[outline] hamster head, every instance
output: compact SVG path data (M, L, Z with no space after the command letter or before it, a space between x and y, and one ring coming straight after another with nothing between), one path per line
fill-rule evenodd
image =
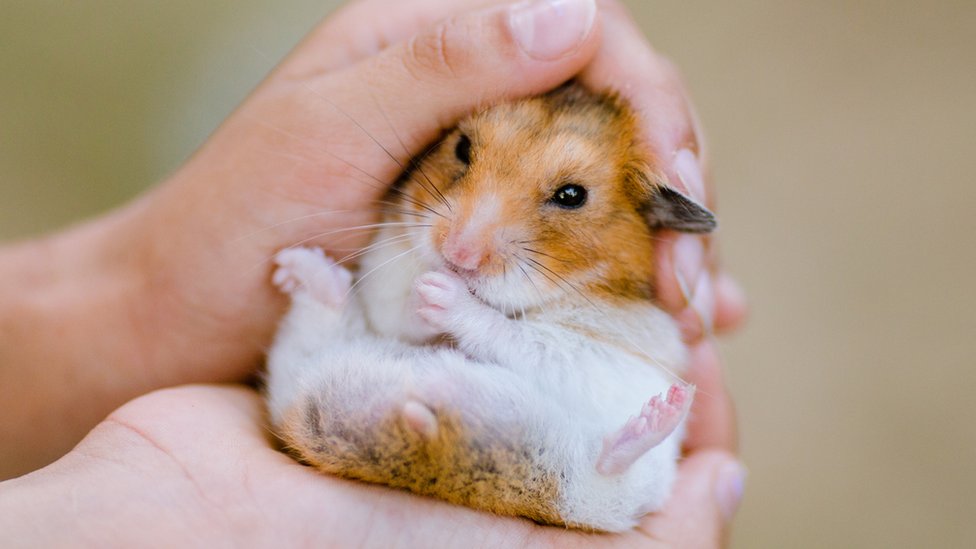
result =
M715 221L706 209L659 184L638 140L636 119L627 105L614 94L594 94L571 83L546 95L491 107L466 118L420 160L416 168L406 175L398 199L404 222L422 220L431 226L411 231L411 238L432 268L447 267L463 277L474 294L493 307L512 314L557 301L586 298L644 300L653 298L653 227L658 225L696 232L711 230Z

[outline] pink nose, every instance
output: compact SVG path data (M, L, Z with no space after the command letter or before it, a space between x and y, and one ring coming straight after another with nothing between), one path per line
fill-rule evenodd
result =
M452 235L444 243L442 252L445 259L453 265L459 268L467 270L474 270L481 266L485 257L485 251L483 247L477 244L470 242L464 242Z

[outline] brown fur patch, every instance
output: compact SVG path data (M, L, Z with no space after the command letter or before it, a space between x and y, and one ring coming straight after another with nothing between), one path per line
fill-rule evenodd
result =
M303 461L323 471L344 477L406 489L414 493L436 497L457 504L510 516L523 516L541 523L563 525L557 506L559 499L559 476L557 472L543 470L518 440L507 440L484 431L474 432L454 413L435 411L439 430L435 438L427 440L408 428L398 414L391 412L372 423L350 418L328 417L327 410L312 399L291 410L285 417L281 431L285 442Z
M442 246L446 235L459 229L488 196L502 204L495 224L484 228L484 235L511 234L510 243L487 243L489 235L477 244L492 249L479 269L486 276L498 275L513 263L512 254L522 255L550 288L570 293L569 299L579 299L578 291L602 300L650 300L654 293L653 235L645 214L659 177L638 139L637 120L628 105L615 94L596 94L572 83L543 96L492 107L465 119L422 159L401 188L412 211L427 213L421 203L435 207L443 200L454 204L452 213L430 217L435 245ZM560 209L549 201L556 190L567 183L581 184L588 190L588 202L577 210ZM462 134L471 139L470 165L466 165L455 155L455 147Z

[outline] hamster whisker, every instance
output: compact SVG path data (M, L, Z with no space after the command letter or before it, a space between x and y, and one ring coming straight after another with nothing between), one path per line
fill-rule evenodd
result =
M546 312L543 306L545 299L544 295L541 291L538 286L529 274L523 269L523 274L525 274L527 280L533 288L538 296L539 300L538 307L541 313L546 317Z
M412 217L424 220L428 220L431 218L430 214L408 210L399 205L391 204L389 205L383 205L379 210L380 213L387 214L395 214Z
M330 106L336 111L355 125L360 130L372 141L399 167L401 172L406 170L403 163L394 156L387 148L354 117L329 98L308 84L303 78L300 82L306 90ZM268 57L261 51L254 49L257 53L263 56L267 59ZM353 168L357 167L350 164Z
M448 219L444 215L437 211L432 207L424 203L423 202L408 195L399 189L393 188L391 186L390 191L394 193L399 197L408 202L444 219Z
M410 168L418 170L426 181L427 185L420 181L417 181L423 189L447 208L449 212L453 213L451 206L447 200L423 169L422 165L416 159L416 157L411 156L409 151L396 129L389 119L382 107L376 99L375 95L370 89L370 95L377 110L379 112L399 143L405 156L410 157L409 164ZM430 189L433 189L433 194Z
M302 80L303 87L310 93L323 101L352 123L375 144L396 164L402 173L407 171L404 163L400 160L354 117L329 98ZM445 217L433 209L391 186L391 182L383 181L360 167L326 149L317 149L360 172L376 182L381 186L374 188L385 192L389 190L411 203L439 216ZM370 91L374 104L400 143L406 157L411 156L405 145L374 96ZM299 140L304 141L301 137L289 131L268 125L262 120L249 116L249 118L265 126ZM434 190L440 195L440 199L450 212L451 207L435 185ZM425 178L430 181L429 177L421 170ZM422 185L428 193L434 194L428 189ZM417 161L411 160L411 165L415 165ZM259 54L266 57L262 52L255 50Z
M352 210L327 210L319 212L300 216L279 222L269 226L251 232L236 238L229 241L228 244L233 244L252 237L256 235L285 225L321 216L339 214L360 214L360 211Z
M560 262L566 264L570 263L570 261L565 259L559 258L549 254L523 246L522 245L522 249L528 252L543 256Z
M318 152L322 152L355 170L375 182L375 185L369 182L356 178L351 178L360 183L368 186L378 191L386 192L388 191L393 193L404 200L416 206L429 211L436 215L443 216L427 205L422 202L391 186L390 182L384 181L360 167L328 150L329 149L317 149ZM249 119L268 128L298 140L302 140L302 137L284 129L268 124L262 120L252 116L248 116ZM302 157L296 157L306 161L310 161L309 159ZM294 159L294 155L283 155ZM403 165L397 162L402 170Z
M421 217L429 217L428 214L421 212L417 212L404 209L403 205L389 200L380 200L375 203L381 207L381 212L394 212L401 213L405 215L409 215Z
M324 148L317 148L315 152L323 152L329 156L353 169L379 184L381 187L373 187L378 190L382 190L390 184L382 180L364 169L341 157L329 150ZM263 120L254 116L243 113L248 119L267 128L292 138L299 142L303 142L308 139L285 129L269 124ZM307 162L313 162L311 158L276 151L275 154L288 158L300 160ZM356 180L362 183L366 184L366 181Z
M603 316L609 321L612 319L605 309L599 306L585 295L579 287L542 264L530 258L525 258L531 263L528 266L533 268L545 275L542 271L532 265L533 263L540 268L546 270L564 284L555 283L561 287L567 287L573 290L585 300L592 307L594 311ZM665 366L640 345L636 343L624 333L616 334L623 337L623 341L631 346L633 350L654 364L663 371L678 381L684 382L683 378L675 372ZM551 281L553 280L547 276Z
M414 252L421 248L424 245L417 245L389 259L378 265L369 271L359 276L346 292L345 296L347 299L359 285L359 284L373 273L390 263L399 259L404 256Z
M383 213L388 214L395 214L405 216L410 216L418 218L422 220L429 220L430 216L423 214L397 209L391 209L389 210L383 210Z
M369 138L373 142L399 167L401 172L405 171L405 165L394 155L370 132L357 120L333 101L323 94L319 92L308 84L305 80L301 80L303 86L311 93L326 103L351 122Z
M431 225L412 222L381 222L376 223L338 229L314 234L298 241L283 249L292 249L303 245L313 240L333 235L363 230L368 231L373 230L377 230L386 226L400 226L406 228L421 228L428 227ZM251 266L242 272L242 276L248 274L261 267L273 261L276 254L272 254Z
M301 245L311 240L333 235L338 234L362 230L375 230L387 227L426 227L431 225L410 221L402 222L381 222L361 225L350 227L345 227L315 234L288 247L293 248Z
M406 234L399 235L375 242L369 246L361 249L353 253L343 257L339 260L335 262L340 265L354 260L368 253L393 246L401 243L405 240L408 240L414 235Z
M529 257L524 258L530 263L529 266L536 270L552 282L555 286L567 287L573 290L588 302L593 307L603 312L596 303L595 303L579 288L564 277L560 275L540 262Z
M516 265L522 273L527 280L531 280L531 278L520 262L517 262ZM520 319L525 319L525 312L524 303L518 303L521 310L521 315Z

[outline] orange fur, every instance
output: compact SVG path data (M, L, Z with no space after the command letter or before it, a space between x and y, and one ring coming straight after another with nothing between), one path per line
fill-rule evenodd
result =
M488 109L464 120L444 140L420 161L419 168L410 173L402 189L414 202L436 205L440 194L453 205L453 215L434 219L435 245L441 250L450 234L458 231L489 196L500 202L500 214L480 230L472 245L485 250L479 271L488 277L505 269L513 239L536 252L532 256L550 275L550 285L565 279L595 300L645 300L653 297L653 235L643 214L653 189L650 161L639 146L635 114L616 94L593 94L572 83L546 95ZM555 190L570 181L585 186L590 194L586 206L577 210L563 210L547 202ZM471 166L467 167L455 157L454 145L462 133L471 139ZM413 211L424 213L423 206L412 204Z

